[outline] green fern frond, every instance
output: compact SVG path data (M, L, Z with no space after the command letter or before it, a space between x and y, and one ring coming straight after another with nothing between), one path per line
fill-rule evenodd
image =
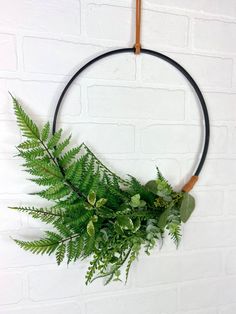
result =
M32 216L32 218L41 220L42 221L49 224L49 223L53 223L54 221L61 220L63 219L65 215L61 209L53 208L45 208L25 207L8 207L11 209L17 210L21 212L24 212Z
M60 241L56 242L53 240L49 238L45 238L47 239L43 239L35 241L28 241L14 240L20 247L27 251L29 251L35 254L47 254L49 255L53 253L59 245Z
M64 141L60 143L56 146L54 151L53 152L53 156L57 158L58 158L69 144L70 144L71 136L69 136L69 137L64 140Z
M81 150L82 144L78 147L76 147L71 149L59 158L60 164L63 168L67 168L77 155L79 154Z
M40 147L35 148L26 150L22 151L24 150L19 150L19 154L18 155L23 158L30 160L33 160L39 157L41 157L45 155L45 151Z
M61 138L62 133L62 129L59 129L58 131L54 133L48 141L47 146L50 149L52 149L57 145Z
M64 259L66 250L66 245L63 243L62 243L57 247L56 252L56 260L58 265L60 265Z
M50 133L50 124L48 121L44 126L41 133L41 138L44 143L48 138Z
M39 142L36 140L29 140L25 141L18 145L17 148L21 150L21 149L25 149L26 150L35 148L39 147Z
M25 163L25 167L28 168L28 171L32 170L34 173L34 170L37 174L37 176L44 177L50 177L48 178L56 177L62 179L63 179L63 176L59 168L54 164L50 163L47 161L43 159L35 159L33 160L28 161Z
M22 108L18 102L14 97L12 97L13 99L14 109L17 120L18 126L19 126L23 136L29 139L39 139L40 137L40 135L38 127L36 125L29 117Z

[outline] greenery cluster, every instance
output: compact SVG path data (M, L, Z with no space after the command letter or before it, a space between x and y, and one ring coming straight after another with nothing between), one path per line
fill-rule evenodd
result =
M123 179L108 169L92 152L84 143L77 147L69 148L71 137L63 138L61 129L52 135L49 123L45 124L41 131L24 111L17 100L13 98L15 112L24 140L18 147L18 155L24 159L24 168L30 175L30 180L40 186L42 191L33 193L49 201L47 208L27 207L11 207L53 226L41 239L33 241L14 240L21 248L36 254L55 254L57 263L61 264L64 259L69 263L89 257L91 261L86 274L86 284L91 283L95 278L104 277L106 285L112 280L116 281L120 280L120 271L124 265L127 280L131 264L138 256L142 247L148 255L158 241L162 241L165 229L178 247L181 236L181 223L187 221L194 208L194 198L187 193L175 192L157 168L157 179L143 185L135 178L129 175L128 179Z

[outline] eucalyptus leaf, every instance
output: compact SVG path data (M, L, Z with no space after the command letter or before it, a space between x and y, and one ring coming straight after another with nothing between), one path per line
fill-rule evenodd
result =
M195 199L189 193L185 192L183 196L182 202L180 208L180 213L181 221L185 223L188 220L192 213L195 207Z
M164 229L167 223L168 217L170 213L170 210L168 209L164 211L160 216L158 223L159 228Z
M157 192L157 184L155 180L150 180L152 181L148 181L145 186L148 190L154 194L158 193Z

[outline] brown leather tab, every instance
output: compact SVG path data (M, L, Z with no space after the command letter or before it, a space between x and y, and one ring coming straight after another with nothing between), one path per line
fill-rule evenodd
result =
M134 47L135 49L135 54L140 54L141 49L141 45L140 41L141 33L140 29L141 27L141 0L136 0L136 42Z
M198 176L192 176L188 182L186 183L182 189L183 192L187 192L191 191L194 186L196 183L198 179Z

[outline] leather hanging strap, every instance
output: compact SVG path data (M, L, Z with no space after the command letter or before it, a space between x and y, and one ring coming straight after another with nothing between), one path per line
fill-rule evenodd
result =
M141 0L136 0L136 40L134 48L135 48L135 54L140 54L141 50L141 45L140 41L141 33L140 27L141 29Z
M198 179L198 176L192 176L188 182L186 183L182 189L183 192L187 192L191 191L194 186L196 183Z

